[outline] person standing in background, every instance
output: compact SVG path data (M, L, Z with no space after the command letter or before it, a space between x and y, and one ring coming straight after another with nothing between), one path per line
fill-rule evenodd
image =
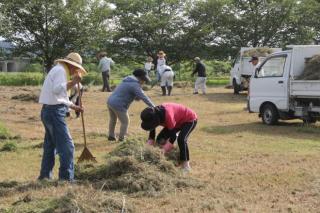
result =
M197 72L197 78L195 82L194 93L192 94L198 94L198 89L201 88L203 94L206 94L206 70L205 66L201 61L199 57L195 57L194 60L196 64L196 66L194 70L191 75L193 77Z
M147 72L148 76L150 76L151 70L154 69L154 64L151 62L153 62L153 58L150 56L148 56L147 59L147 61L144 66L144 70Z
M102 73L102 77L103 83L102 92L104 92L106 88L107 90L107 92L111 92L110 86L109 83L111 68L111 67L114 63L114 61L110 58L107 57L107 53L106 52L102 52L98 54L99 63L98 68Z
M164 51L159 51L158 56L157 62L156 71L157 80L160 81L161 79L161 72L162 74L164 67L165 69L166 61L166 53L165 55Z

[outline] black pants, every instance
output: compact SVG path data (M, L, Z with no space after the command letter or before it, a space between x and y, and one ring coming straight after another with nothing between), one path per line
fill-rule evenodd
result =
M109 93L111 90L109 84L109 76L110 78L109 73L109 71L104 71L106 72L102 72L103 86L102 91L105 91L106 88Z
M163 128L158 135L156 141L158 143L162 140L169 140L173 144L176 139L177 139L180 152L180 160L183 161L189 161L189 151L187 141L188 143L188 138L191 132L193 131L197 124L197 120L195 120L191 122L184 123L181 128L177 129L173 129ZM154 140L155 138L155 134L156 134L155 130L151 130L150 133L149 138ZM178 140L176 134L176 133L179 132Z

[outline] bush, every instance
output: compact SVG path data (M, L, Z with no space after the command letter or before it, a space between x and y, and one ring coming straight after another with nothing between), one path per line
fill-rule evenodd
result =
M0 85L5 86L23 86L28 85L33 86L40 85L43 83L44 77L42 73L26 73L18 72L14 72L12 73L0 73Z
M44 68L41 64L37 63L33 63L28 65L27 66L24 70L24 72L37 72L42 73L44 70Z

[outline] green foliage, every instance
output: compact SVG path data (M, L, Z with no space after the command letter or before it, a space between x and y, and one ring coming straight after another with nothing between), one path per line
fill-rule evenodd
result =
M10 142L6 142L2 147L0 151L5 152L13 152L17 151L18 147L17 148L17 143L13 141L8 141Z
M17 47L16 51L21 52L29 51L37 54L43 59L46 69L49 70L55 59L63 57L71 51L76 51L82 53L89 49L94 49L106 39L107 31L107 24L105 21L109 13L110 7L106 4L101 4L99 0L88 1L78 0L66 1L58 0L49 0L45 1L33 0L26 1L22 0L13 1L9 0L1 0L0 12L4 18L1 19L1 35L6 38L16 43Z
M42 65L38 63L34 63L27 65L27 67L22 71L27 72L37 72L42 73L44 70Z
M10 134L9 132L2 122L0 122L0 141L3 139L8 139L10 138Z
M40 85L43 83L44 77L42 73L25 73L19 72L17 73L0 73L0 85L5 86L15 86L34 85Z

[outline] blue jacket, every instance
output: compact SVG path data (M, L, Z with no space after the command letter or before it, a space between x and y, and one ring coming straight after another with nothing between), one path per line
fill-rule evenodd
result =
M129 76L125 78L124 78L121 84L118 85L109 98L107 102L108 106L109 105L116 110L121 111L127 111L130 105L135 99L137 100L141 99L149 106L153 107L155 106L149 98L145 95L137 78L133 76Z

